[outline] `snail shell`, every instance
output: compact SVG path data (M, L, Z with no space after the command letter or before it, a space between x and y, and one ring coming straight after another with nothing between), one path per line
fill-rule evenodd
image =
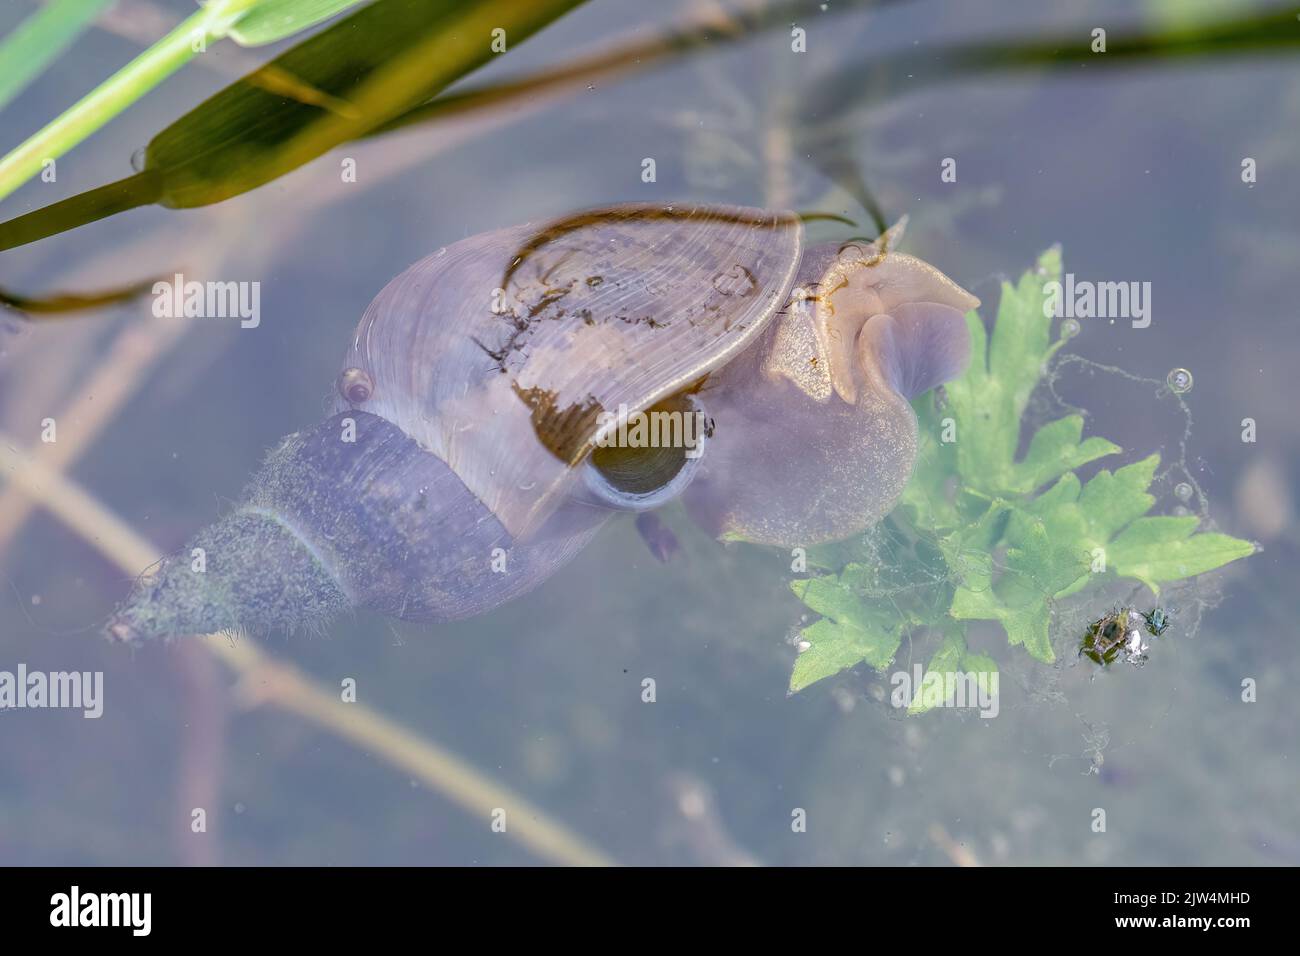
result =
M802 228L794 215L742 208L630 205L565 219L541 228L525 225L470 237L416 263L386 285L364 314L343 366L362 371L374 385L371 396L358 406L397 425L425 449L447 463L465 485L517 537L538 529L578 478L576 469L599 439L601 412L640 411L688 388L746 348L784 301L800 262ZM341 395L338 412L353 405Z
M895 251L896 230L875 243L803 249L801 223L794 214L736 207L632 204L468 237L412 265L388 284L365 311L343 361L332 418L286 438L268 457L236 512L206 530L140 586L109 627L118 638L214 631L318 628L340 610L357 605L407 619L447 620L479 613L538 585L584 546L616 511L646 511L682 494L694 519L714 534L788 546L850 535L879 519L902 492L916 453L916 421L907 399L961 372L969 343L962 312L978 302L931 266ZM680 447L606 448L621 416L649 410L708 418L702 456ZM195 546L208 555L206 572L194 574L187 559Z

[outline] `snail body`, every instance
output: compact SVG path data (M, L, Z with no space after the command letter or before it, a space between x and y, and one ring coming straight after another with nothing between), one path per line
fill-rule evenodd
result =
M892 231L875 243L803 248L802 224L793 214L745 208L632 204L470 237L414 264L389 283L367 309L345 354L332 417L282 440L251 481L242 503L140 583L108 628L119 639L211 632L317 629L351 606L410 620L451 620L479 614L536 587L579 552L614 513L649 511L680 496L693 519L714 536L794 547L847 537L872 525L893 506L910 474L916 451L916 421L908 399L962 372L969 346L963 313L979 302L929 265L891 249ZM672 441L627 441L645 421L672 423Z

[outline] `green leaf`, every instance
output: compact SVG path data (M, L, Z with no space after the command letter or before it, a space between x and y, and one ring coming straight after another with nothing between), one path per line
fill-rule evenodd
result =
M792 590L806 605L825 616L802 630L802 637L812 645L796 659L789 686L790 693L798 692L813 683L864 661L880 671L891 663L901 641L905 619L892 605L867 605L850 585L834 575L791 581ZM845 573L853 574L851 565Z
M1111 540L1123 527L1149 510L1156 500L1147 491L1160 460L1157 454L1112 472L1102 469L1083 487L1073 473L1066 474L1051 488L1033 500L1025 503L1012 515L1010 535L1022 534L1024 522L1041 521L1053 541L1074 551L1086 565L1078 578L1063 589L1060 597L1083 587L1098 555L1104 559L1103 564L1114 563L1108 556Z
M943 640L929 662L915 691L907 711L910 716L923 713L942 703L946 705L952 701L954 695L948 692L950 686L955 692L955 684L949 684L948 675L960 675L963 680L969 675L974 675L978 687L996 693L998 669L996 662L990 656L970 652L967 647L963 630L954 625L948 628ZM940 680L944 689L941 700L935 693Z
M150 202L174 208L193 208L236 196L294 170L343 142L359 138L438 93L495 56L490 47L491 29L504 28L515 46L585 0L395 0L378 0L314 35L218 93L156 135L146 147L143 172L0 223L0 252ZM192 30L221 36L256 0L214 0L53 123L0 160L0 199L40 169L44 157L59 156L192 57Z
M1082 440L1083 418L1073 414L1040 428L1031 438L1024 460L1015 461L1023 415L1051 357L1065 340L1051 341L1052 318L1045 311L1047 282L1059 281L1062 269L1059 249L1053 248L1042 254L1035 269L1025 273L1017 285L1004 284L991 338L976 312L967 316L972 356L970 368L962 378L945 386L949 406L940 412L924 406L918 416L923 440L917 468L903 500L913 516L931 527L952 526L956 517L943 492L953 475L964 488L990 496L1014 497L1029 494L1081 465L1121 450L1114 443L1095 437ZM941 442L943 417L951 417L955 434L952 442Z
M992 551L1001 535L1003 519L1011 507L1003 501L995 501L990 504L982 516L972 524L951 533L939 540L939 547L948 567L958 582L965 588L972 591L983 591L991 587L994 569Z
M49 159L56 159L85 139L184 65L197 53L195 37L207 40L221 36L230 23L258 0L211 0L112 76L0 159L0 200L8 195L37 173Z
M988 655L977 653L967 653L963 657L961 666L963 670L970 673L990 675L999 674L999 669L995 660Z
M1055 658L1049 636L1050 602L1054 595L1076 580L1088 567L1086 560L1073 548L1053 543L1042 520L1027 517L1008 526L1006 562L990 585L981 587L964 584L956 589L949 614L959 620L986 619L1001 622L1011 645L1023 645L1032 657L1049 664Z
M1007 490L1024 493L1032 492L1074 469L1095 459L1120 452L1120 447L1102 438L1094 437L1082 441L1083 416L1071 415L1042 427L1034 434L1024 459L1012 467Z
M1195 533L1200 520L1195 517L1144 516L1156 500L1147 490L1159 464L1159 455L1154 455L1113 472L1102 470L1081 488L1074 474L1065 475L1054 487L1030 502L1010 520L1013 526L1030 517L1041 519L1053 540L1071 546L1088 558L1090 572L1096 555L1104 559L1099 567L1142 582L1158 595L1160 583L1184 579L1216 568L1254 552L1253 543L1217 533ZM1057 596L1064 597L1087 585L1090 574L1083 575Z
M1254 553L1255 547L1253 543L1219 533L1194 533L1199 521L1197 517L1156 516L1140 518L1129 525L1114 541L1109 550L1109 559L1118 574L1140 580L1158 595L1160 583L1185 579L1214 569Z
M994 495L1011 491L1012 468L1019 439L1021 418L1048 354L1050 323L1043 315L1046 282L1059 278L1061 269L1059 249L1051 249L1040 258L1036 269L1026 272L1016 286L1003 282L998 311L991 337L986 336L982 320L973 312L966 317L972 338L972 363L967 375L946 387L956 425L958 472L975 487Z
M945 636L942 642L929 661L919 685L914 688L913 698L908 707L908 713L914 715L928 711L939 703L924 692L932 674L942 683L944 674L959 671L962 660L966 653L966 645L964 637L960 631L954 631Z
M934 530L954 527L960 523L960 517L950 496L950 487L957 479L958 471L955 443L943 443L938 440L944 427L943 419L948 413L937 408L934 393L926 393L914 400L913 407L918 417L918 444L917 459L912 476L901 497L900 507L913 527L926 530Z
M257 46L274 42L311 27L362 1L358 0L264 0L240 17L228 32L230 37L243 46Z

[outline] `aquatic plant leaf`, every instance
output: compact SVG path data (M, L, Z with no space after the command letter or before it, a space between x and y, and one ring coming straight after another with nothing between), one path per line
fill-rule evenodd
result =
M1120 452L1120 447L1100 437L1092 437L1082 441L1083 418L1079 415L1070 415L1042 427L1034 434L1023 460L1013 466L1009 490L1028 492L1044 486L1056 478L1095 459Z
M912 527L929 531L956 527L961 520L950 486L959 481L955 443L946 443L939 440L949 414L946 406L941 409L932 395L928 393L916 398L912 403L918 419L918 442L917 461L911 478L900 500L900 507Z
M1159 583L1184 579L1216 568L1254 552L1253 543L1217 533L1195 532L1200 520L1195 517L1144 516L1156 502L1148 490L1160 461L1158 454L1114 471L1102 470L1081 488L1074 474L1065 475L1054 487L1023 506L1010 520L1014 523L1030 515L1040 517L1054 540L1071 545L1090 558L1090 573L1109 571L1142 582L1158 595ZM1089 573L1055 596L1067 596L1087 586Z
M995 500L978 520L939 539L939 548L950 571L961 586L972 591L984 591L992 586L994 567L992 551L1001 535L1002 520L1006 515L1010 507L1007 503Z
M227 35L243 46L257 46L274 42L315 25L359 3L363 0L264 0L241 16L229 30Z
M1023 504L1010 519L1013 525L1026 521L1041 520L1054 541L1073 548L1089 563L1085 573L1057 596L1072 593L1086 583L1086 574L1096 566L1103 567L1111 539L1126 525L1147 512L1156 500L1147 491L1159 462L1159 455L1153 455L1143 460L1121 468L1114 473L1102 469L1084 487L1073 473L1065 475L1051 488L1036 498ZM1103 559L1099 565L1094 561L1097 556Z
M1195 532L1200 520L1194 516L1152 516L1137 519L1115 538L1108 552L1114 570L1122 576L1140 580L1158 595L1160 583L1185 579L1217 568L1255 552L1254 543L1215 532Z
M811 646L797 657L790 680L789 691L795 693L817 681L865 661L879 671L891 663L902 639L905 617L890 604L870 605L864 602L853 587L836 576L828 575L791 582L793 592L811 608L824 616L801 631L802 636Z
M972 339L972 361L966 376L947 385L948 411L954 423L955 472L961 476L964 485L990 495L1011 496L1028 494L1087 462L1120 451L1119 447L1101 438L1082 439L1083 417L1074 414L1042 427L1032 437L1024 459L1016 462L1023 414L1050 358L1065 341L1051 342L1051 318L1044 314L1047 282L1059 281L1062 267L1059 248L1054 247L1040 256L1036 268L1025 273L1016 286L1004 282L992 336L987 335L977 312L966 316Z
M908 713L912 715L922 713L941 703L946 703L946 699L942 701L936 701L926 696L925 689L928 681L932 680L931 675L937 675L939 682L943 680L942 674L958 671L966 652L966 643L963 635L958 631L954 631L946 636L927 664L921 681L914 689L913 697L908 707Z
M1023 645L1035 659L1048 663L1055 659L1049 636L1050 602L1054 595L1071 584L1088 570L1088 561L1074 548L1054 543L1041 519L1027 518L1017 523L1009 523L1006 538L1008 545L1005 564L997 570L992 585L976 589L964 584L956 589L949 614L960 620L986 619L1001 622L1011 645Z
M0 287L0 305L14 311L20 318L29 320L64 316L85 310L98 309L127 302L150 293L157 280L151 278L116 287L80 293L56 293L35 297L25 296Z
M920 683L916 688L907 710L908 715L921 714L941 704L947 705L954 696L948 692L948 674L972 675L984 688L997 687L992 682L999 671L996 662L987 655L969 652L963 631L957 627L953 627L946 633L942 642L926 666ZM927 691L927 681L937 687L941 680L945 691L938 698L933 691Z

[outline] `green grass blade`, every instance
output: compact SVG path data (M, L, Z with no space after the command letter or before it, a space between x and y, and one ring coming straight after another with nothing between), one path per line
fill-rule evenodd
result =
M52 0L39 8L0 43L0 111L4 108L79 37L93 20L113 0Z
M585 0L534 0L526 5L513 0L378 0L295 46L260 69L214 95L154 137L144 152L147 182L133 181L127 190L103 187L82 204L73 198L0 224L0 251L40 239L142 203L157 202L172 208L193 208L238 195L285 174L339 144L361 136L424 101L497 55L491 51L492 29L506 28L512 48ZM318 95L318 104L281 92L286 81Z
M196 53L194 46L197 37L202 36L206 41L222 36L233 19L258 0L214 0L202 8L56 119L0 160L0 200L38 173L47 160L58 158L88 137L190 60Z
M361 0L264 0L242 16L228 32L231 39L244 46L257 46L272 43L313 26L363 1Z

